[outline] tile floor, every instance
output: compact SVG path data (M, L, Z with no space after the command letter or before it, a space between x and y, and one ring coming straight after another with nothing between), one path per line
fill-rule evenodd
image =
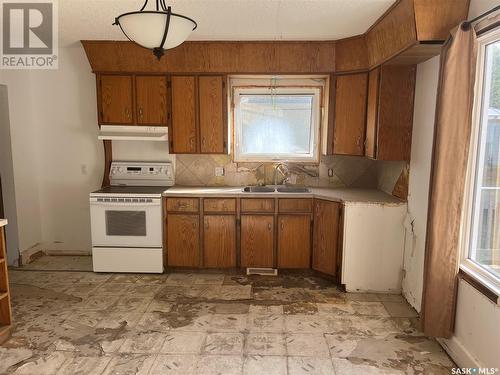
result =
M343 294L329 282L313 276L284 275L277 277L250 277L238 275L176 273L160 275L96 274L89 272L52 272L11 270L10 275L15 327L12 338L0 347L0 373L15 374L249 374L363 374L449 374L453 364L436 342L423 336L418 330L416 314L399 295Z

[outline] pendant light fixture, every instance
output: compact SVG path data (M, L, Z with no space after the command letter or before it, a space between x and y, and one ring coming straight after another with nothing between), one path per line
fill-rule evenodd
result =
M172 13L170 6L166 7L165 0L156 0L156 10L145 10L149 0L146 0L142 7L139 11L129 12L122 14L115 18L113 25L118 25L129 40L143 47L153 50L153 54L159 59L164 55L165 50L174 48L183 43L197 26L196 22L190 18L183 15Z

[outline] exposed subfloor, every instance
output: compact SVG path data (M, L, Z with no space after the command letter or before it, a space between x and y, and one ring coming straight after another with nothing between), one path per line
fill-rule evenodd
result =
M44 255L35 259L30 263L22 266L21 268L27 270L59 271L92 271L93 268L92 263L92 258L90 255L86 256L83 255L71 256L66 255L62 256L57 255L57 256Z
M12 338L0 347L0 373L31 374L252 374L449 374L453 364L439 345L419 332L416 314L399 295L343 294L328 281L309 275L288 275L269 277L235 275L178 273L158 275L96 274L89 272L52 272L11 270L10 277L15 326Z

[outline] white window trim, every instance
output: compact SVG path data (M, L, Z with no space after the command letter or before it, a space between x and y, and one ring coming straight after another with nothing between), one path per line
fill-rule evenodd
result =
M485 54L487 45L500 40L500 29L497 28L478 38L478 53L476 70L475 95L473 109L471 138L470 142L469 155L466 178L464 200L464 208L462 212L460 244L461 256L460 269L472 277L498 295L500 295L500 279L473 260L469 258L469 251L476 238L477 234L473 234L473 215L478 215L479 210L474 210L475 192L478 181L478 167L483 155L478 155L479 143L481 136L484 98L485 88L484 82L485 66ZM500 298L498 302L500 305Z
M233 161L237 163L244 162L258 162L262 163L273 162L286 162L306 164L319 164L322 146L321 141L322 137L322 133L325 128L324 120L327 115L325 112L325 97L324 93L328 90L328 77L324 76L288 76L276 77L254 76L233 76L231 79L231 125L233 136ZM311 144L313 152L306 157L298 157L294 154L276 156L272 154L267 155L261 154L255 157L248 157L240 154L239 146L241 142L239 138L242 132L238 128L238 116L237 105L240 93L271 94L313 94L313 122L311 138ZM278 78L275 86L270 86L270 79ZM318 84L318 80L323 82Z

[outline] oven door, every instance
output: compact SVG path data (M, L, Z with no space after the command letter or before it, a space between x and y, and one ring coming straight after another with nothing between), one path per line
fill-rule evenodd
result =
M90 197L90 203L91 223L92 243L93 247L144 247L149 248L158 247L162 247L162 221L161 198L148 198L150 199L136 198L132 199L126 198L104 198Z

